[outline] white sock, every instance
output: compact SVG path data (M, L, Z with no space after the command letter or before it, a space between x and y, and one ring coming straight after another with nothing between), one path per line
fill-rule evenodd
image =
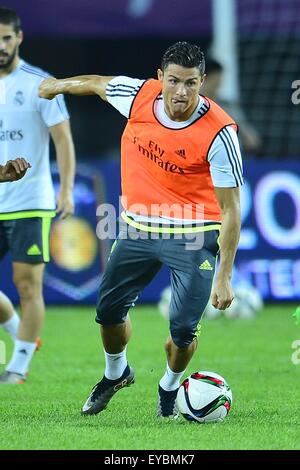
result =
M121 352L116 354L110 354L105 351L104 350L105 356L105 363L106 361L105 374L104 372L105 377L111 380L115 380L121 377L127 365L126 348Z
M16 338L19 326L20 320L20 318L18 314L14 311L13 316L7 321L1 324L1 325L6 332L11 336L14 341L16 340Z
M36 343L29 342L16 339L13 354L11 359L6 368L6 371L14 372L23 375L25 375L28 370L30 362L35 351L36 347Z
M174 372L170 369L168 364L167 363L166 370L166 371L164 375L160 381L159 384L165 391L173 391L177 389L180 385L180 380L184 372L184 369L182 372L178 372L178 373Z

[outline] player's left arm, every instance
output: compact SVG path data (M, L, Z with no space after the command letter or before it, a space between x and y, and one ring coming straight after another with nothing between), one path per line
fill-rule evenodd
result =
M55 145L57 164L58 164L60 180L60 189L57 200L57 212L60 213L60 218L66 218L74 213L74 207L73 192L75 173L75 153L69 119L62 122L49 128L50 133Z
M241 223L240 208L240 191L239 187L223 187L221 188L215 187L215 193L221 209L222 220L222 224L219 243L220 243L220 264L214 285L212 296L212 303L214 307L223 310L229 307L234 297L231 281L233 265L239 240Z

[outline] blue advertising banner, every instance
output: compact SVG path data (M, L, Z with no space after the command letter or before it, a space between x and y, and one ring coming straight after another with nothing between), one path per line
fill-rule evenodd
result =
M242 198L242 228L239 249L236 259L234 275L234 283L247 282L258 288L265 300L300 300L300 163L292 161L278 162L267 160L245 162L246 182L241 192ZM75 190L76 216L63 222L57 218L53 220L50 245L51 260L46 269L44 289L46 303L95 303L100 280L109 252L112 240L100 240L95 232L100 220L95 214L101 203L111 203L118 209L120 189L120 169L119 160L106 161L100 160L87 167L78 167ZM167 268L163 268L141 296L140 302L156 302L161 292L169 283L169 274ZM11 264L8 256L1 264L1 289L16 302L17 296L11 280ZM59 185L57 174L54 169L53 174L55 187Z
M238 253L236 258L234 274L234 283L250 283L258 289L265 300L300 300L300 162L283 160L279 162L266 159L261 161L246 161L244 165L245 183L241 190L242 227ZM146 289L141 296L141 300L147 302L156 301L162 289L169 284L169 273L165 267ZM110 195L109 201L118 206L118 193ZM113 172L118 171L116 161ZM101 168L104 172L105 165ZM115 182L117 188L119 183Z
M66 304L79 302L94 303L101 277L110 249L110 240L101 241L96 237L95 228L97 223L96 214L97 206L104 202L104 184L100 171L95 168L77 165L76 174L76 181L74 191L75 208L75 216L62 220L57 216L52 221L50 243L50 253L51 261L46 266L44 280L44 294L46 303L57 304ZM18 302L17 292L12 283L12 276L11 261L9 253L1 263L1 283L0 288L11 298L14 303ZM56 167L52 166L52 172L53 182L57 194L59 186L59 177Z
M279 162L267 161L265 162L254 162L245 165L246 183L242 191L242 226L241 237L236 262L237 278L242 281L248 281L259 289L263 297L270 300L294 300L300 298L300 164L295 162Z
M78 165L77 170L74 195L76 211L74 216L63 220L56 217L53 221L51 230L50 245L51 262L46 267L44 281L44 294L49 303L91 302L95 301L95 293L98 289L101 277L110 249L110 240L99 240L96 235L95 228L97 223L96 214L97 206L104 202L104 183L100 172L92 168ZM59 177L56 167L53 167L52 175L56 194L59 187Z

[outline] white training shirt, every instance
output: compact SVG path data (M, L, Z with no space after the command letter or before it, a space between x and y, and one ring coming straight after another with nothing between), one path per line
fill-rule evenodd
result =
M212 180L215 187L223 188L228 187L237 187L243 185L243 173L241 153L236 132L231 126L227 126L219 132L212 144L208 154L208 161L210 165L210 171ZM106 96L109 103L114 107L123 115L128 118L133 101L145 80L135 79L124 76L117 76L110 81L106 88ZM164 104L162 95L158 95L154 106L154 110L157 120L169 128L178 129L186 127L199 118L199 115L204 114L207 110L207 106L204 99L200 96L198 106L192 115L187 121L181 122L173 121L169 118L164 109ZM127 214L132 216L137 221L148 221L149 218L127 212ZM167 223L171 221L177 223L189 223L192 221L180 221L168 218ZM161 217L159 219L160 224L164 222ZM153 217L150 220L157 222Z
M49 128L69 119L63 96L59 95L52 100L41 99L38 95L38 87L42 80L50 75L39 68L30 65L21 59L16 69L11 73L0 80L0 162L3 166L8 160L18 157L24 157L33 165L27 172L24 178L18 181L0 184L0 213L4 219L4 213L34 210L55 210L55 205L54 191L51 177L49 157Z

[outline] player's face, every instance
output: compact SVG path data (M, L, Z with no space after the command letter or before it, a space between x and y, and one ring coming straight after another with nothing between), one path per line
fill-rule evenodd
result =
M169 64L164 71L158 69L158 78L162 83L162 91L166 112L171 119L177 121L184 121L189 118L197 106L199 98L199 93L203 80L198 67L188 68L173 64Z
M0 69L5 69L10 67L10 66L18 55L18 48L22 41L22 32L16 33L14 30L12 25L0 24Z

